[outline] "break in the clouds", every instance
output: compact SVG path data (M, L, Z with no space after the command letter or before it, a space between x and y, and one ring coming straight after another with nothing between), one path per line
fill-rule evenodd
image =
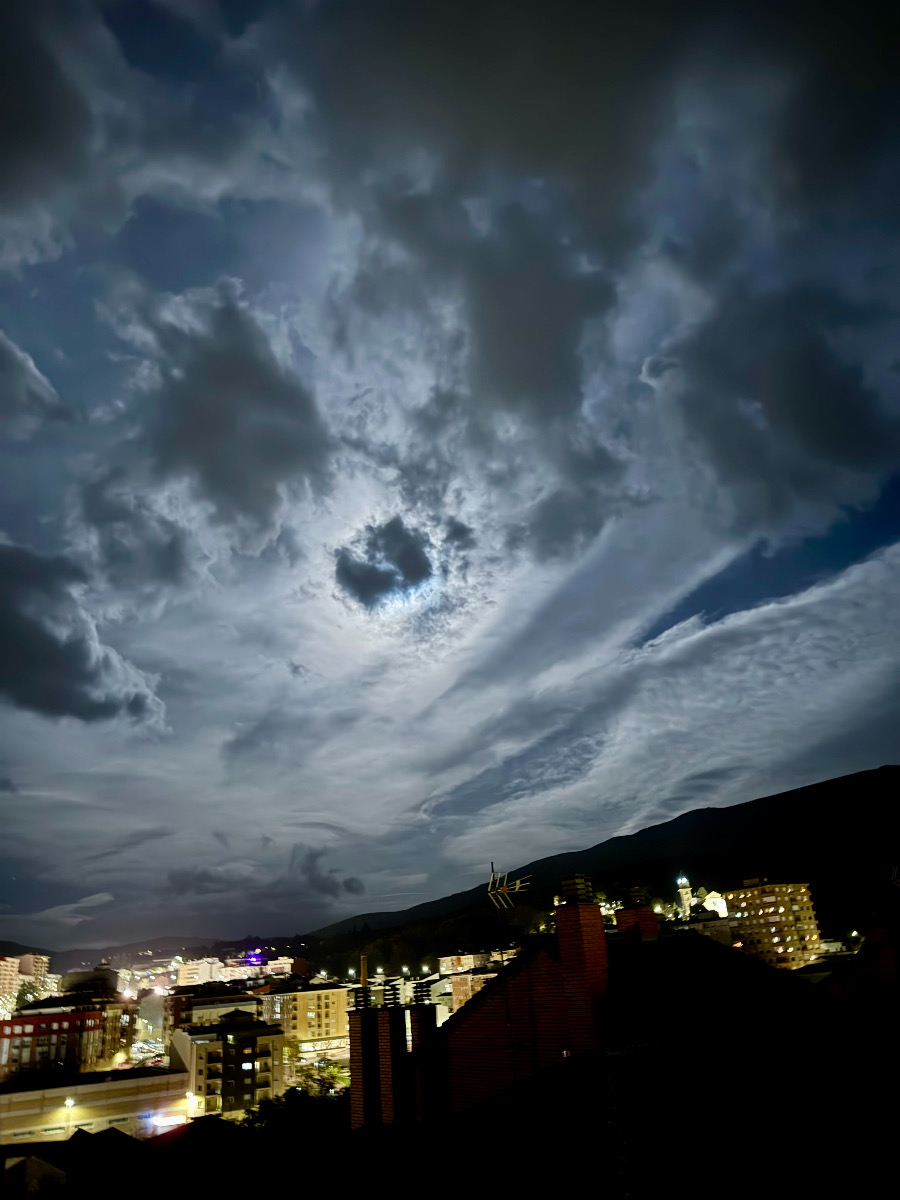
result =
M11 0L0 13L0 40L9 82L0 103L0 786L4 817L0 934L51 946L175 932L198 936L309 930L351 910L400 906L478 881L490 859L508 864L583 845L702 804L726 804L896 759L900 420L898 189L900 182L900 77L894 13L887 4L678 5L366 0L173 3L161 0Z

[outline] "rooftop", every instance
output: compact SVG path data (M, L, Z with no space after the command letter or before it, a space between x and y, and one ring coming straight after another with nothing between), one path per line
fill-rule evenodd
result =
M114 1082L130 1082L140 1079L157 1079L181 1075L185 1072L167 1068L137 1067L128 1069L118 1069L94 1072L82 1072L63 1070L29 1071L20 1073L17 1077L0 1085L0 1094L71 1089Z

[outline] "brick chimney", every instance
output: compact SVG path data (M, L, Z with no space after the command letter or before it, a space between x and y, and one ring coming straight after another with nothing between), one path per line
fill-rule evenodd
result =
M653 911L644 887L631 887L627 905L616 913L616 924L618 933L639 937L642 941L657 940L659 936L659 920L657 914Z
M598 905L594 903L590 881L584 876L578 875L563 881L562 890L564 901L554 910L570 1036L570 1052L579 1053L594 1049L597 1043L594 1011L596 1004L606 993L608 973L607 943L603 916Z

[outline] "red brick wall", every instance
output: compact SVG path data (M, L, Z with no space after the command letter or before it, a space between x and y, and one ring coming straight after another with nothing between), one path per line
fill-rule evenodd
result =
M645 908L638 909L623 909L616 913L616 923L618 931L622 933L638 935L644 940L656 940L659 936L659 920L657 916L651 909Z

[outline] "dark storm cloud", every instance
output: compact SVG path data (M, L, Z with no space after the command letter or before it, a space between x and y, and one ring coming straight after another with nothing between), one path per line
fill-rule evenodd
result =
M341 587L367 608L373 608L389 594L409 592L432 576L432 566L425 549L429 546L428 538L420 531L408 529L399 515L381 526L368 526L358 552L343 547L336 555L335 580Z
M465 277L472 336L471 374L473 395L480 400L492 398L513 407L520 407L541 423L577 414L581 405L581 370L578 351L584 323L588 318L609 309L615 295L611 283L598 271L576 270L566 264L564 248L553 245L519 206L501 212L492 239L472 253Z
M19 790L17 786L12 779L7 776L0 777L0 792L11 794L17 794Z
M71 716L87 722L107 719L121 714L138 721L157 719L161 707L144 678L112 650L100 644L96 629L71 589L87 580L80 569L64 557L44 558L18 546L0 545L0 694L17 706L53 717Z
M357 895L365 891L362 882L356 877L340 878L337 868L324 869L321 863L327 851L298 844L291 848L286 866L280 871L267 872L264 864L245 861L226 863L212 868L187 868L170 871L168 877L171 888L179 895L193 894L197 895L227 893L240 890L253 903L259 904L291 898L299 900L327 896L335 899L345 893Z
M670 79L669 66L693 30L695 17L706 6L639 3L611 10L573 4L511 3L507 0L442 0L426 5L400 0L376 4L349 0L319 6L292 24L275 24L280 50L288 47L300 76L314 94L334 175L343 192L352 194L367 171L402 162L403 155L420 148L439 157L441 178L451 202L443 214L445 223L454 219L453 203L480 192L490 174L497 171L528 180L546 180L572 188L572 207L579 220L608 241L619 240L629 222L623 208L640 174L650 140L663 116L661 103ZM397 191L403 195L405 180L398 176Z
M5 82L0 102L0 266L12 269L59 255L80 231L108 233L120 228L140 194L156 194L188 207L201 207L231 191L270 194L265 178L278 193L291 170L287 157L272 154L273 114L265 73L256 71L250 53L235 56L214 20L201 38L179 14L154 4L96 4L89 0L6 0L0 7L0 71Z
M609 275L652 229L638 202L662 140L673 132L679 89L686 86L733 111L735 135L754 157L756 194L791 216L783 235L797 245L807 231L828 238L864 215L896 226L890 181L899 177L894 137L900 115L896 14L888 4L820 6L800 1L770 8L643 2L620 7L446 0L421 6L408 0L338 0L273 22L279 46L314 97L326 164L339 197L364 216L372 236L401 244L411 255L412 266L373 252L364 262L351 301L376 312L392 302L416 307L441 284L459 288L466 305L468 375L474 406L494 403L546 425L573 419L582 407L580 345L590 319L609 311L616 297ZM804 344L779 350L777 406L790 437L804 418L788 411L789 378L804 376L803 390L823 389L822 443L839 430L841 401L863 393L816 344L815 321L804 324L788 301L784 307ZM538 557L550 557L564 543L557 529L572 519L574 545L582 545L604 522L604 505L592 490L583 491L558 461L560 483L511 534L514 545L533 539ZM742 243L744 218L731 196L716 198L689 245L668 241L668 248L694 276L714 285ZM769 88L772 98L762 129L742 99L743 83ZM358 589L375 596L388 581L360 566ZM709 432L713 457L729 455L729 431ZM761 461L749 432L750 459L766 477L775 465ZM696 158L697 176L713 176L717 163ZM808 487L802 466L785 489ZM864 459L865 428L850 438Z
M80 491L81 517L95 539L94 547L98 562L111 582L121 588L149 582L174 585L184 583L192 568L192 554L188 531L164 514L155 511L121 468L114 468L83 484Z
M839 337L886 321L887 314L854 305L823 288L799 287L780 293L754 296L739 288L727 294L714 314L665 358L649 363L648 377L663 378L673 366L684 372L677 396L692 434L700 438L724 485L753 488L752 499L763 511L749 514L769 521L784 516L797 501L814 501L835 491L837 471L876 476L900 463L900 422L886 411L875 391L866 383L862 363L849 351L840 352Z
M457 518L452 517L447 520L445 527L445 537L448 542L462 550L468 549L475 545L476 541L473 529Z
M0 209L14 209L56 190L62 181L84 169L89 153L89 139L94 121L88 103L54 52L54 42L69 24L77 24L76 13L70 13L74 21L68 23L62 6L43 0L9 0L0 7L0 69L5 83L0 92L0 157L4 165L0 177Z
M185 329L170 323L158 322L155 331L159 341L161 383L154 397L158 415L152 435L152 451L156 470L163 477L186 476L195 483L199 495L213 505L217 518L223 521L246 520L260 528L268 527L276 514L285 486L303 481L315 487L322 487L330 451L329 439L313 397L305 385L279 363L264 332L251 314L227 295L210 312L204 329Z

